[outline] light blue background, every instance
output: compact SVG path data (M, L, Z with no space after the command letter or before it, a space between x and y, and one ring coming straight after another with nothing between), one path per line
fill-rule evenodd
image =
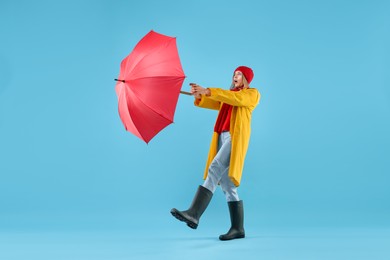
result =
M92 239L87 248L103 250L100 243L110 246L99 256L103 259L123 259L110 253L125 250L124 256L155 256L169 252L177 237L187 239L181 250L192 256L210 255L193 249L216 243L218 235L226 231L229 225L227 205L219 189L197 231L193 232L174 220L168 212L172 207L185 208L191 201L197 187L201 182L216 113L194 107L192 97L180 95L174 123L166 128L147 145L124 129L117 112L117 101L114 88L120 62L150 29L176 38L186 77L183 89L189 90L188 83L228 88L234 68L240 65L251 66L256 74L251 86L262 92L262 100L253 114L251 141L239 194L245 203L247 239L241 242L248 255L267 256L273 259L284 259L278 250L278 232L293 229L321 228L379 230L380 237L389 240L390 208L390 162L390 1L384 1L156 1L12 1L0 0L0 229L3 253L10 259L22 244L31 257L52 259L65 248L28 247L31 238L43 241L40 245L53 240L59 245L73 241L74 236L39 236L45 232L110 232L113 241L134 241L143 236L155 246L164 243L145 255L145 250L130 250L131 246ZM344 245L340 260L352 252L345 249L367 245L381 257L390 253L381 247L383 240L369 240ZM323 259L310 253L311 236L300 245L287 247L297 254L287 254L290 259ZM68 259L97 259L81 247ZM254 249L254 245L268 244L255 239L268 236L278 255L268 248ZM18 237L18 233L31 232L36 235ZM212 252L226 252L226 244ZM150 242L138 242L141 248ZM120 231L123 237L112 235ZM357 253L354 259L366 255Z

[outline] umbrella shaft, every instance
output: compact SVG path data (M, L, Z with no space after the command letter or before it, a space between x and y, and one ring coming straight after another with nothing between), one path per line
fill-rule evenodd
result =
M116 81L120 81L124 83L125 83L125 80L113 79Z
M190 95L194 95L192 93L184 91L180 91L181 94Z

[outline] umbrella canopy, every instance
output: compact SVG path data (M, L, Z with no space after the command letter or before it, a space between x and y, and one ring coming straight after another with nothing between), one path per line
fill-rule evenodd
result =
M120 117L124 125L126 130L132 133L147 143L158 133L167 126L173 122L175 110L182 85L185 77L178 54L176 43L176 38L170 37L151 31L141 39L130 54L122 60L119 75L115 89L118 99L118 108Z

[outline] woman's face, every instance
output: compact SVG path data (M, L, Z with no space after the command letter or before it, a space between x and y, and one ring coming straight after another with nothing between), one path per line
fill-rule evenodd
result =
M241 87L243 84L243 75L241 71L236 71L233 76L233 83L235 87Z

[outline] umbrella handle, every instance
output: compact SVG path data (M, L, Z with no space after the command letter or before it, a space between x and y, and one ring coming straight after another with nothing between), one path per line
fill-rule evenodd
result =
M181 94L190 95L194 95L192 93L184 91L180 91Z

